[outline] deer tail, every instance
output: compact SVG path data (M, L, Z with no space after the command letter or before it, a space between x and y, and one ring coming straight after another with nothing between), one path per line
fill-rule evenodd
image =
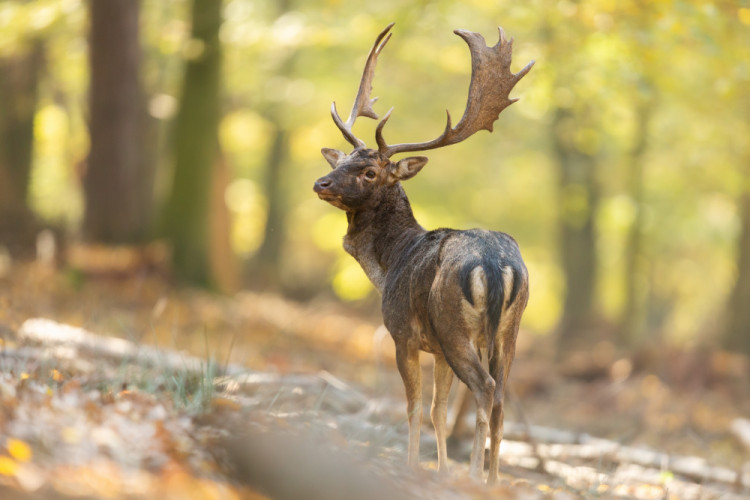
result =
M503 270L498 263L485 259L470 260L462 266L459 277L463 293L467 301L473 306L484 305L483 313L485 326L484 333L488 352L488 356L492 357L495 349L495 341L500 322L505 296L506 281ZM476 271L481 268L481 274Z

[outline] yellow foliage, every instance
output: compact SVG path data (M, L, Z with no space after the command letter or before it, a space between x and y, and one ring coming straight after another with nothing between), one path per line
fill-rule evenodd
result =
M30 199L32 207L44 218L56 219L62 216L66 219L73 220L79 217L82 211L82 205L74 175L76 169L68 162L69 124L65 111L59 106L49 104L38 111L34 124L34 131L36 166L32 173L30 189Z
M637 207L634 200L630 197L626 195L618 195L604 201L600 210L599 219L599 224L605 227L611 227L620 230L624 230L630 227L635 219Z
M330 117L325 117L325 120L321 120L308 127L301 128L294 133L290 139L290 147L291 157L296 160L300 160L309 161L310 158L314 158L318 165L320 175L327 173L328 165L321 155L317 152L321 149L321 145L336 144L340 143L340 135L337 135L335 127L330 126Z
M439 60L441 71L444 71L454 73L465 73L467 70L466 64L467 54L467 48L458 44L453 45L441 51L441 56Z
M259 188L251 179L239 178L232 181L227 188L225 194L225 202L232 215L231 242L233 249L240 254L249 254L258 248L262 241L267 208L266 201Z
M15 475L18 470L18 464L12 459L8 457L4 456L0 456L0 475L11 476Z
M371 292L373 288L369 280L357 262L347 255L340 258L338 264L332 283L335 293L342 299L348 301L353 301L363 299Z
M260 115L250 110L246 109L230 113L221 121L219 133L222 146L229 151L236 152L246 152L249 150L257 150L262 149L264 145L268 143L269 137L269 125Z
M523 317L522 327L541 333L550 331L557 321L561 310L561 305L558 298L560 277L559 271L552 262L531 252L525 252L524 256L529 273L530 286L530 296L528 305Z
M28 444L21 440L10 438L12 439L8 439L6 446L10 455L19 462L25 463L30 461L32 456L32 451Z
M252 211L258 205L258 201L261 196L260 191L256 183L249 179L243 178L239 178L232 181L227 187L225 194L225 202L230 211L238 213L247 213Z
M54 105L50 105L41 109L38 113L35 122L35 137L39 140L48 142L47 147L51 148L55 147L62 148L62 144L53 142L66 132L68 124L65 112L61 107ZM61 154L61 150L57 149L49 153Z
M335 250L340 248L342 244L342 239L346 232L347 224L346 219L343 213L338 211L328 213L319 218L314 224L312 228L312 237L313 241L317 247L323 250Z

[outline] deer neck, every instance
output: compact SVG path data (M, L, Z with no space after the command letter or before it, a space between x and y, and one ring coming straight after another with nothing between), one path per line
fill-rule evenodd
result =
M392 267L409 244L425 232L415 219L408 199L400 184L396 184L386 192L379 204L374 207L358 211L347 212L348 228L344 241L344 249L357 260L374 286L382 293L388 271Z

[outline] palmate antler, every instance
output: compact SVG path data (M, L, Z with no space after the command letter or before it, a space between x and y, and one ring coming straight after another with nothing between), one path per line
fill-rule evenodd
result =
M483 36L477 33L461 30L453 31L468 43L471 54L472 72L466 109L459 123L454 128L448 111L445 131L438 137L428 142L388 145L383 136L383 129L391 115L392 107L376 128L376 139L380 153L387 157L399 153L429 150L461 142L480 130L493 131L493 125L501 111L518 99L509 99L509 93L518 81L526 75L534 64L534 60L527 64L522 70L515 74L510 71L513 39L507 40L503 30L499 27L499 41L494 47L488 47ZM369 54L353 110L346 124L342 123L333 104L332 109L333 119L348 141L356 147L365 147L364 142L353 135L351 129L357 116L366 116L375 119L379 118L371 108L376 99L370 99L374 70L378 55L390 37L381 42L393 25L392 22L378 37Z
M500 112L518 99L509 99L509 93L518 81L529 72L534 64L533 60L515 75L510 70L513 39L508 41L502 28L499 28L499 42L493 47L487 47L484 37L480 34L463 30L453 31L467 42L470 50L472 62L472 72L466 108L463 116L456 127L452 128L451 117L448 111L446 128L440 136L428 142L399 144L388 146L381 132L391 114L391 110L377 126L376 137L380 152L388 157L398 153L429 150L461 142L480 130L493 131L493 123L498 119Z
M345 124L338 114L335 102L332 103L331 110L332 118L347 140L356 148L365 148L365 143L353 135L352 131L352 127L354 123L359 116L364 116L378 120L378 116L371 107L378 98L371 99L370 95L372 91L372 81L378 56L391 37L388 33L395 23L390 23L378 36L372 48L369 53L352 110Z

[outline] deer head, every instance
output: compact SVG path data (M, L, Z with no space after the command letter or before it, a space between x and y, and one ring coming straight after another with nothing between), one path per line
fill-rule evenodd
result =
M357 118L363 116L375 119L379 118L372 107L377 98L371 98L373 76L378 56L391 37L392 22L378 36L369 53L352 110L346 122L340 118L334 101L331 108L332 118L344 137L355 149L349 154L334 149L324 148L321 152L334 170L316 181L314 189L320 198L343 210L354 211L365 209L377 203L384 187L392 186L417 174L428 161L424 156L410 157L394 162L390 159L394 154L430 150L461 142L481 129L492 131L494 122L505 108L518 99L509 99L509 93L518 81L526 75L533 65L533 60L515 75L510 70L513 39L507 40L503 30L499 27L499 42L494 46L489 48L481 34L462 30L453 31L468 44L471 54L472 72L466 109L459 123L454 128L448 111L446 126L442 134L433 140L425 142L388 145L383 137L383 130L394 108L391 108L378 125L376 131L377 150L368 148L364 142L353 134L352 128Z

